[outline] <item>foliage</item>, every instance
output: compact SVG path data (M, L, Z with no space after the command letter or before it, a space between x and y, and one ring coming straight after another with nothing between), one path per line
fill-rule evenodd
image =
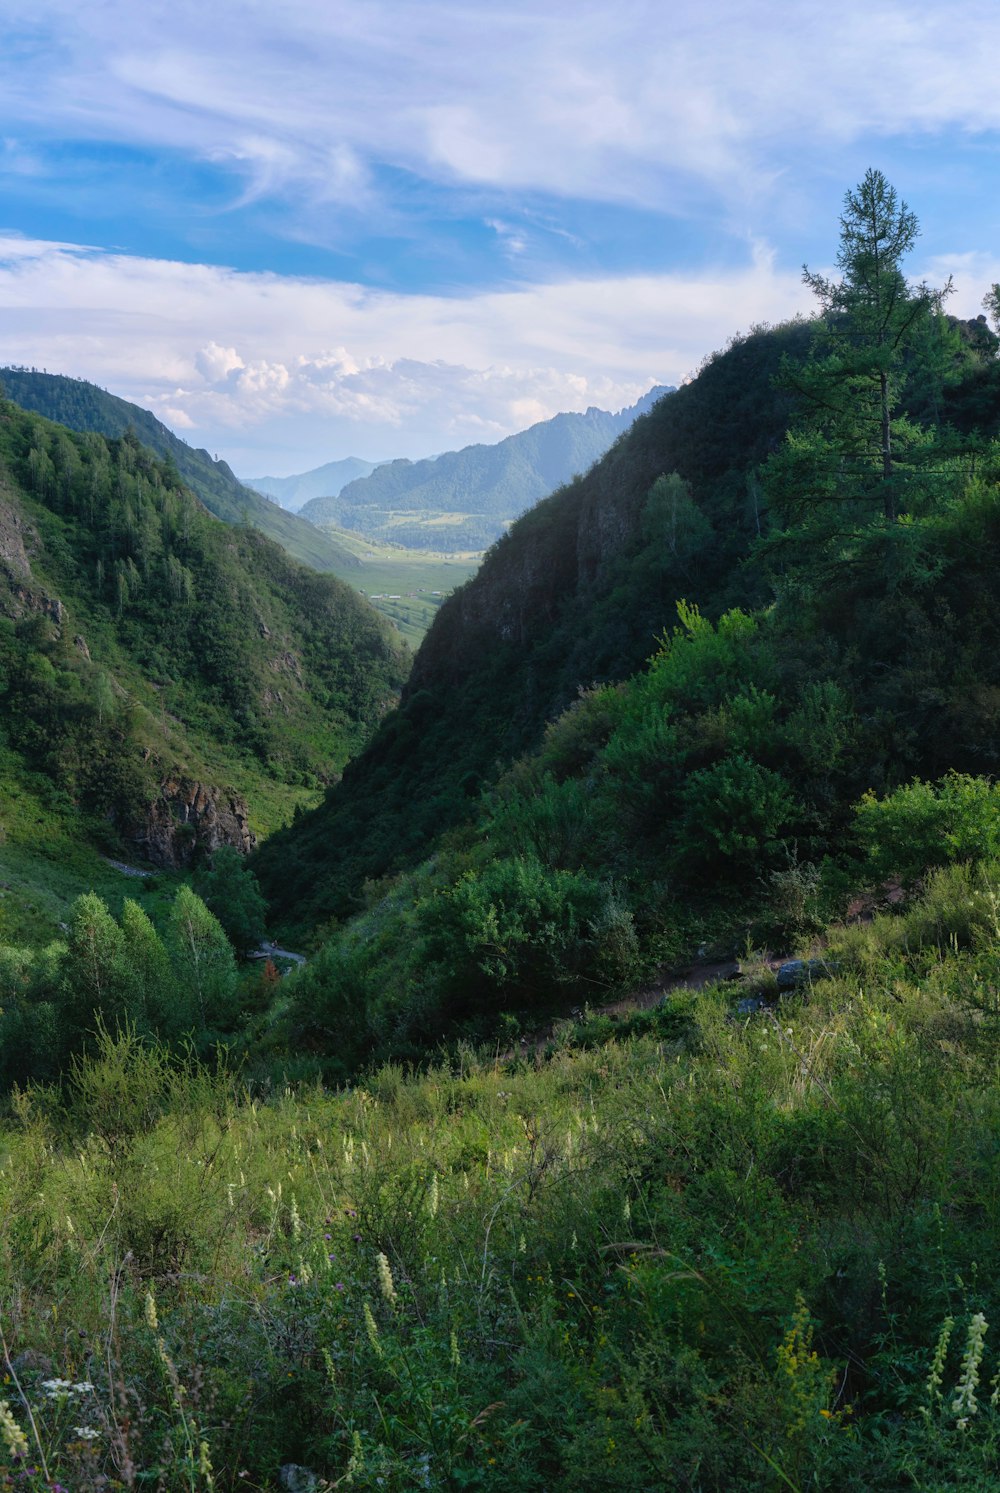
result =
M918 781L899 787L881 800L869 791L856 808L856 830L874 877L897 875L912 883L929 868L957 861L990 860L1000 856L1000 787L990 781L952 772L937 785Z
M341 547L303 520L261 497L259 493L238 481L225 462L212 459L207 451L191 448L147 411L86 381L22 368L0 368L0 379L7 398L31 412L82 434L95 433L110 442L128 437L141 442L171 468L174 478L183 481L210 513L230 525L252 526L281 546L293 558L320 571L350 574L356 567ZM35 463L38 473L49 472L45 450L39 450ZM74 465L70 456L61 469Z
M961 950L931 925L959 917L969 882L893 916L831 934L839 968L807 995L738 1019L724 989L692 995L640 1035L558 1047L549 1060L500 1062L464 1051L418 1076L385 1066L339 1094L310 1088L250 1096L227 1070L174 1058L130 1032L101 1034L60 1090L21 1092L3 1127L0 1222L8 1445L28 1448L12 1464L86 1491L114 1478L124 1485L279 1489L292 1462L314 1477L357 1487L691 1489L834 1487L887 1493L917 1478L938 1487L996 1488L997 1281L982 1261L998 1226L995 1174L997 1011L990 987L1000 928L984 921Z
M121 850L117 834L144 834L148 808L171 779L248 790L257 826L288 812L302 791L329 780L379 717L401 676L402 659L372 609L337 580L305 571L253 529L226 529L208 515L167 464L160 462L129 433L109 442L97 434L76 436L4 402L0 408L0 528L28 540L23 555L12 539L11 566L0 577L0 709L3 715L2 772L6 785L43 775L54 788L50 805L75 834Z
M255 877L235 848L221 845L213 855L210 868L198 878L198 889L209 911L217 918L237 952L242 955L257 947L263 938L265 929L266 906Z

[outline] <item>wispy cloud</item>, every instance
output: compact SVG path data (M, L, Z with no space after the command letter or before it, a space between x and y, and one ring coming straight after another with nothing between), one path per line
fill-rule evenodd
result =
M807 308L797 266L833 253L841 194L870 163L886 168L895 148L908 173L899 186L924 218L920 187L951 194L928 244L929 279L940 280L932 256L957 264L965 314L974 314L992 271L987 177L1000 137L1000 11L991 0L845 0L837 7L811 0L781 9L761 0L706 0L702 6L664 7L661 0L508 0L496 8L466 0L286 0L142 0L40 0L7 20L0 58L0 178L23 211L0 253L3 356L97 379L254 468L266 448L298 468L365 444L364 455L413 454L501 434L562 408L624 404L654 380L677 381L737 328ZM128 253L72 245L72 237L127 246Z
M611 7L593 0L511 1L493 10L446 0L373 0L355 7L300 0L272 9L250 0L134 4L124 0L83 7L70 0L35 0L33 39L0 62L9 117L44 138L65 129L92 138L154 143L209 155L250 173L259 192L329 188L332 198L356 192L374 162L402 167L430 180L680 208L689 194L710 191L731 204L774 185L791 142L822 148L868 137L941 130L993 131L1000 125L994 61L1000 53L1000 11L981 0L960 0L945 9L926 0L847 0L837 8L807 0L788 11L757 0L714 0L702 7L665 10L659 0L628 0Z

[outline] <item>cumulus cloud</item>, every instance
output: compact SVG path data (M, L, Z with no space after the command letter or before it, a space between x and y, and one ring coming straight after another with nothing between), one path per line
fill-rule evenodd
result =
M798 277L781 273L760 253L736 272L592 279L449 297L379 293L351 284L238 272L210 266L133 258L0 237L0 304L15 359L87 377L182 424L215 449L240 451L274 433L282 421L314 419L310 451L327 461L344 439L370 456L419 455L475 440L498 439L532 420L593 404L614 409L632 401L655 381L679 381L738 325L790 315L804 302Z
M246 472L303 470L339 455L418 456L477 441L494 440L559 411L630 404L654 382L679 383L737 330L813 309L799 275L780 268L766 244L753 245L741 265L653 275L605 276L446 296L392 294L351 284L130 257L0 235L0 304L8 359L88 378L154 411ZM965 255L916 267L934 284L954 273L958 290L951 309L975 316L985 286L1000 278L1000 263L986 255Z

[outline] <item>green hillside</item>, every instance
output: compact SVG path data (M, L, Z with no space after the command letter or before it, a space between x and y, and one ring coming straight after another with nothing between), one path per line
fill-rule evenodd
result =
M47 840L183 861L206 835L246 846L337 773L371 730L401 681L405 665L384 624L362 598L338 580L303 568L255 528L225 527L203 509L169 463L161 462L130 433L111 441L97 434L77 435L5 401L0 406L0 688L5 802L0 862L8 865L33 844L45 857ZM65 848L48 859L66 862Z
M445 601L418 653L400 705L322 808L296 825L295 837L278 837L260 857L260 872L286 914L301 906L341 912L351 906L363 880L417 860L441 828L467 817L496 767L538 740L546 722L595 681L625 678L649 657L663 628L673 625L675 599L685 595L713 616L733 602L763 601L770 592L764 577L741 567L759 530L754 491L747 477L785 434L791 397L771 384L785 354L804 355L812 334L806 324L753 334L709 362L696 380L654 405L588 474L536 505L489 551L476 578ZM689 486L680 499L653 489L663 471L680 473ZM331 858L329 845L345 847Z
M341 574L354 568L351 556L328 537L237 480L225 462L212 459L207 451L191 448L148 412L83 380L12 367L0 367L0 390L22 407L79 432L92 432L117 439L129 432L165 460L172 461L179 475L214 516L231 525L251 525L280 544L291 556L314 569Z

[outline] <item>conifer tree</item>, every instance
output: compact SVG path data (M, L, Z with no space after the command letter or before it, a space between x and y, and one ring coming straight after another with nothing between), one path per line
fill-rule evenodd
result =
M800 416L784 449L769 463L766 486L780 518L796 520L825 506L827 524L837 525L829 504L850 504L851 526L865 510L878 511L887 523L894 523L900 511L900 497L931 447L930 438L904 418L903 400L914 351L920 345L926 357L927 329L952 286L950 281L940 290L908 283L902 265L919 236L919 221L881 172L870 168L856 190L846 192L836 263L842 277L833 280L804 268L803 279L819 299L822 324L807 364L785 368L786 383L800 398Z

